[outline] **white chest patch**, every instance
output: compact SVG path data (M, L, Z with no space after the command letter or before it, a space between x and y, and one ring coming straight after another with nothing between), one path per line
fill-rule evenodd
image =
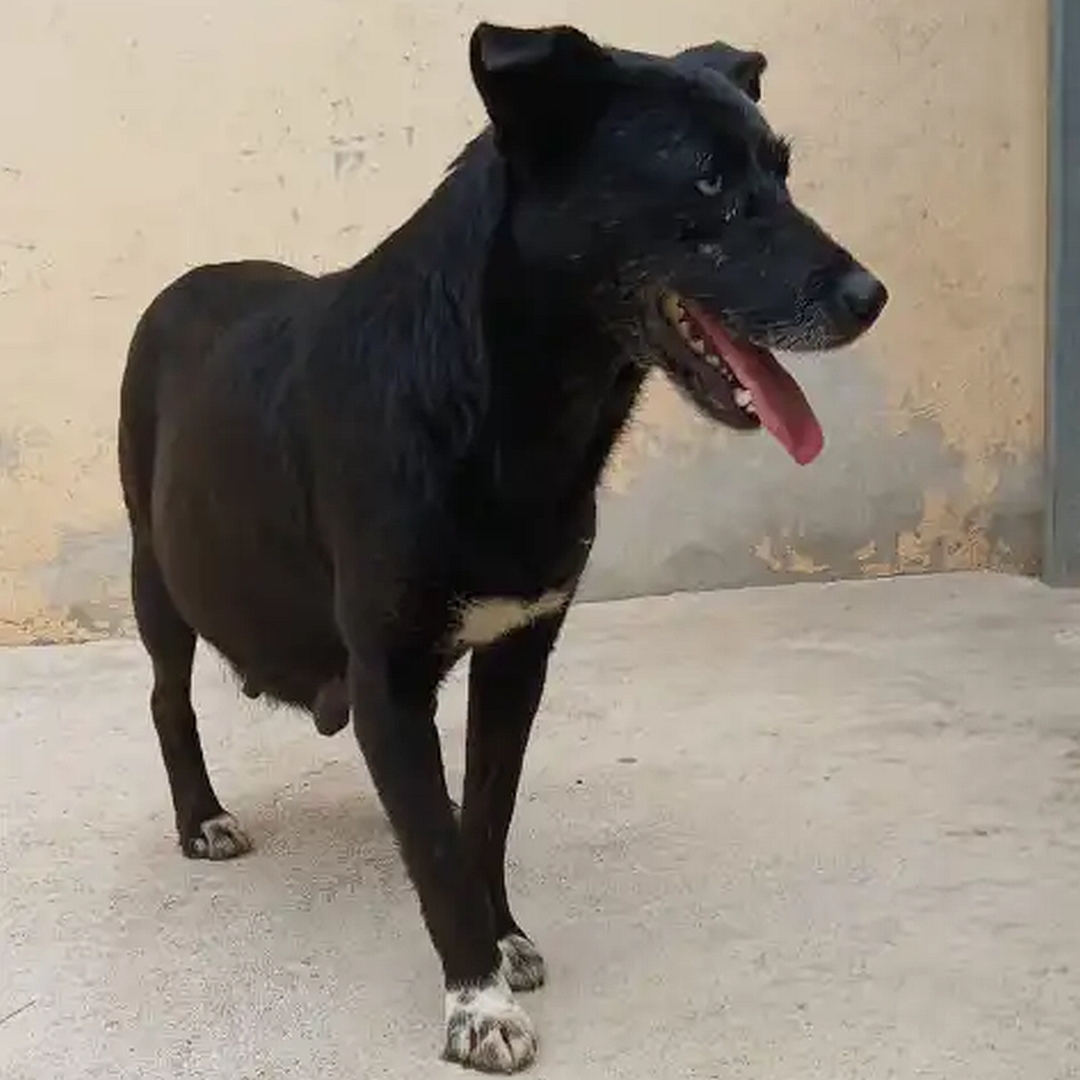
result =
M464 603L460 608L454 638L457 644L468 647L487 645L516 630L523 628L536 620L558 613L568 603L568 593L561 590L552 590L531 601L501 597L474 598Z

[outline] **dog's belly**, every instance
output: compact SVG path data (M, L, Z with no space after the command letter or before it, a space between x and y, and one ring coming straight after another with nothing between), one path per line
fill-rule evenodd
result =
M293 704L310 706L323 683L345 673L345 648L333 620L329 579L311 554L300 547L269 545L260 523L226 511L216 520L210 519L188 502L155 521L154 544L166 585L184 620L222 655L254 692Z
M320 691L330 682L344 677L347 666L347 653L331 619L295 604L286 595L258 596L253 593L257 583L251 582L237 589L233 583L217 590L212 602L201 588L197 593L180 585L178 606L197 633L218 651L242 679L248 696L263 695L290 704L313 709Z

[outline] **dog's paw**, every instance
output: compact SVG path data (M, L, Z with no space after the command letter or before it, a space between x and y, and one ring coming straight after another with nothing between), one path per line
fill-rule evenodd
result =
M518 934L511 934L499 940L499 947L502 954L502 970L512 990L525 992L537 989L544 984L546 976L545 961L536 946L525 936Z
M481 1071L495 1073L512 1073L525 1068L536 1058L537 1038L530 1018L515 1001L505 975L501 972L484 986L465 988L448 992L446 999L446 1034L445 1059Z
M250 839L233 816L227 813L222 813L201 823L196 833L182 841L183 852L190 858L205 859L216 861L232 859L251 851L253 845Z

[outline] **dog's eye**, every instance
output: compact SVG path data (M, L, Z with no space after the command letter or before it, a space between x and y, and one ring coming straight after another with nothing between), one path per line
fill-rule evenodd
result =
M714 197L720 194L724 188L722 175L718 173L709 178L704 178L697 180L696 185L697 190L703 195L707 197Z

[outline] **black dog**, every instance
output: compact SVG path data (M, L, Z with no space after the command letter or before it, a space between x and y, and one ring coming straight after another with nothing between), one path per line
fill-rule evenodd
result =
M505 846L529 731L544 685L547 661L593 542L597 480L651 365L659 366L707 416L737 429L767 428L799 462L810 461L821 449L821 430L798 386L768 349L822 350L850 343L873 323L887 300L884 287L794 205L787 191L788 152L755 107L764 57L716 44L666 58L602 48L573 28L519 30L481 25L470 40L471 72L492 120L415 215L354 267L318 278L266 261L196 268L163 291L144 314L134 335L122 388L119 462L133 539L133 594L138 627L154 666L151 708L170 782L181 846L188 856L221 859L241 854L250 844L210 787L189 688L197 634L218 649L241 676L246 691L310 709L326 733L341 727L349 716L416 889L447 985L447 1058L481 1068L513 1072L534 1058L536 1035L512 993L542 984L544 961L511 915L504 877ZM470 650L467 763L460 819L448 796L433 717L440 680Z

